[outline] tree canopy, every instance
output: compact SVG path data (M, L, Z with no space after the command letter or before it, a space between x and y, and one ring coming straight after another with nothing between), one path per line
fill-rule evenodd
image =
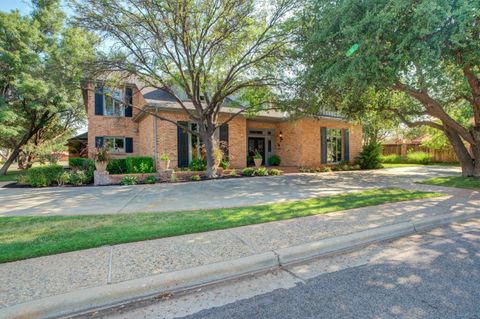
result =
M51 133L54 127L61 129L67 124L78 124L85 116L80 87L81 80L88 63L95 58L94 46L97 40L92 35L77 27L66 26L65 15L61 10L59 0L32 1L33 9L31 15L21 16L18 10L8 13L0 12L0 148L8 148L13 150L0 172L4 174L25 145L36 135Z
M334 2L313 0L308 2L306 10L307 14L303 27L301 59L304 66L303 84L318 95L341 100L357 101L369 88L391 94L403 93L407 102L400 107L386 105L385 110L394 113L405 123L412 127L426 125L444 132L462 164L463 174L480 176L480 1L423 0L419 1L343 0ZM462 121L457 117L462 113Z

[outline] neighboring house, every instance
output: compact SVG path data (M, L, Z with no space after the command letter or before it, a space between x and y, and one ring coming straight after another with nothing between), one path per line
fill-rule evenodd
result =
M158 161L163 152L169 155L172 167L186 167L199 151L198 139L174 124L153 117L140 111L136 106L191 127L192 131L196 129L196 124L188 122L188 117L174 98L165 91L150 87L139 89L139 85L133 82L125 85L124 89L113 91L113 95L120 100L125 99L135 106L124 108L102 92L100 87L92 83L84 92L88 117L88 145L91 153L94 147L107 146L115 157L122 157L131 155L152 156ZM231 167L241 168L250 164L249 158L256 149L261 153L264 159L264 164L268 164L268 158L275 153L281 157L281 166L301 166L312 167L324 164L334 164L343 161L352 161L360 152L362 145L362 130L361 126L351 124L339 118L323 117L319 119L305 118L290 120L285 113L275 112L262 112L250 119L240 114L217 131L217 140L227 142L229 147L228 155ZM219 117L220 123L237 110L225 106ZM184 102L188 106L194 107L190 102Z

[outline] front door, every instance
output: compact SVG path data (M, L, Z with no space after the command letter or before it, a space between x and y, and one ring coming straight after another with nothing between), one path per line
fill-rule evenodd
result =
M265 138L261 137L249 137L248 140L248 156L247 161L249 166L254 164L253 157L255 153L255 151L258 151L262 156L263 161L262 164L263 166L265 163Z

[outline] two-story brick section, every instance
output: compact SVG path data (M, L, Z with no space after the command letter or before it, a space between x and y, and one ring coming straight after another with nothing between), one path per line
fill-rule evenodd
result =
M88 115L88 146L91 151L94 147L107 146L116 158L131 155L152 156L159 162L161 154L168 154L172 167L186 167L199 151L200 144L197 137L183 130L174 124L157 118L139 110L140 108L185 125L189 125L192 130L196 130L196 124L190 123L185 112L172 96L164 90L151 87L139 87L138 82L127 83L120 89L110 89L102 85L90 83L84 93ZM260 112L254 117L238 116L217 130L216 140L228 142L229 149L229 159L232 168L243 168L250 164L251 155L256 151L261 153L266 165L270 156L274 154L280 156L282 166L298 166L313 167L353 160L362 148L362 128L358 125L354 125L334 116L322 116L318 118L302 118L290 119L287 113L279 112ZM220 123L239 109L224 107L219 119ZM124 99L135 107L126 107L117 101ZM186 107L193 107L190 102L185 101Z

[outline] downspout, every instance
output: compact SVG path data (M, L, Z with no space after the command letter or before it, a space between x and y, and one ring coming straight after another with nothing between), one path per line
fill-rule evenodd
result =
M155 107L155 115L153 119L154 121L154 156L155 165L159 165L157 163L157 156L158 158L157 151L157 120L156 116L157 114L157 110Z

